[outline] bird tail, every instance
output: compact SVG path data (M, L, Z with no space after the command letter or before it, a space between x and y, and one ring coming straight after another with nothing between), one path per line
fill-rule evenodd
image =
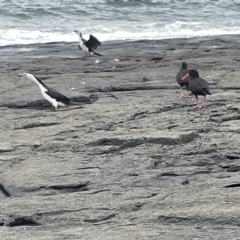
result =
M209 92L211 91L207 90L209 89L203 88L204 93L210 95L211 95L213 94Z
M92 52L96 55L100 56L104 56L98 53L96 53L92 48Z

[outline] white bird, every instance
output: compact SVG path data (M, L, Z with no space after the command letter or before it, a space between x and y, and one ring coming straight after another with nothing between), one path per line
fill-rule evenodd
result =
M70 99L63 95L57 91L47 86L38 78L32 74L28 73L20 73L19 76L27 77L29 79L36 83L39 87L43 97L49 102L52 104L52 110L56 110L58 107L59 106L65 106L70 104Z
M84 56L90 56L90 54L91 52L95 54L95 55L102 56L102 55L95 52L94 50L97 49L98 46L101 46L101 42L100 41L99 42L97 38L92 35L90 35L90 37L88 41L86 41L86 40L82 38L82 35L80 31L78 30L73 31L77 34L78 34L79 38L79 46L78 46L81 51L81 49L86 52L86 55Z

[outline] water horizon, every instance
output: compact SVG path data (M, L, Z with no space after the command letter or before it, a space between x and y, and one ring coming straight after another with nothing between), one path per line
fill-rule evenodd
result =
M0 46L6 46L20 44L28 44L58 42L74 42L78 41L78 36L73 32L76 28L81 31L84 38L88 39L90 34L94 35L102 42L116 41L153 40L200 37L209 36L236 35L240 35L240 19L237 17L240 10L240 1L234 0L230 1L224 0L218 0L214 1L208 0L199 1L191 0L173 0L169 1L165 0L160 1L154 0L147 1L125 0L114 1L106 0L84 1L64 0L60 2L56 0L49 2L45 0L40 2L35 0L28 2L13 0L3 0L0 4L1 8L0 23Z

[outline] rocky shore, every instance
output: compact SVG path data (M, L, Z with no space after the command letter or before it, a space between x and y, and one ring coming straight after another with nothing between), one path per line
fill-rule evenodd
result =
M240 84L239 80L240 44L223 38L219 40L200 39L106 43L98 51L103 57L93 56L85 59L83 52L78 51L76 43L46 44L31 46L36 50L8 54L1 63L0 94L0 164L0 239L110 239L239 239L240 212L239 207L240 191L239 163L240 129ZM187 61L189 68L196 68L202 77L208 81L212 95L207 97L207 107L200 110L193 109L195 98L179 99L180 91L175 78L182 61ZM62 107L52 112L50 104L43 99L37 85L29 80L16 76L21 72L29 72L37 76L50 86L67 96L73 101L82 103L82 107L76 106ZM6 50L0 49L1 55Z

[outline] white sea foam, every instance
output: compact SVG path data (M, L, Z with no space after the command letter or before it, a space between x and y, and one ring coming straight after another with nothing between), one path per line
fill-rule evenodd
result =
M45 0L39 1L35 0L27 1L21 1L21 5L18 0L2 0L0 4L1 8L0 21L0 46L18 44L44 43L51 42L77 42L78 38L73 31L77 29L81 30L84 38L88 39L90 33L96 36L100 41L129 40L155 39L186 38L199 36L240 34L240 22L239 15L240 7L239 0L176 0L172 1L166 0L159 1L155 0L95 0L91 1L87 0L78 1L72 0L51 1Z
M33 31L25 30L14 29L10 29L8 30L0 30L0 45L2 46L6 45L21 44L43 43L52 42L69 42L76 41L76 34L74 33L65 34L60 32L44 32L37 30Z
M214 28L210 28L208 29L198 25L197 23L193 27L184 25L178 22L172 24L168 24L163 27L159 28L154 27L154 26L141 29L141 31L133 31L131 28L131 31L124 30L112 29L108 29L108 32L104 31L95 32L90 30L83 31L83 38L88 39L90 33L97 37L101 42L120 40L141 40L145 39L152 40L162 39L179 38L186 38L202 36L227 35L236 34L240 34L240 27L224 28L220 29ZM75 32L67 32L69 33L59 31L55 32L45 32L37 30L34 31L17 29L10 29L8 30L0 30L0 46L20 44L46 43L51 42L78 42L78 38Z

